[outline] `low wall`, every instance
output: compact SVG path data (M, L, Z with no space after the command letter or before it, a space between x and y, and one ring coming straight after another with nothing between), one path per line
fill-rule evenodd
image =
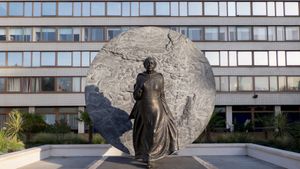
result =
M242 144L193 144L188 146L184 149L178 152L178 156L190 156L213 155L247 155L251 157L275 164L279 166L291 169L300 169L300 154L268 147L252 144ZM93 144L89 145L46 145L38 147L32 148L17 152L9 153L4 155L0 155L0 164L1 168L5 168L9 169L18 168L43 159L53 156L57 157L84 156L127 156L128 154L123 153L117 149L109 145L103 144L100 145Z

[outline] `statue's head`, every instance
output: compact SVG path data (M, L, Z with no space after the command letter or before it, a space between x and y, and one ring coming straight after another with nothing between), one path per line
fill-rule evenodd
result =
M144 66L146 70L150 72L154 71L155 67L156 68L157 63L155 59L156 58L151 57L147 57L144 61Z

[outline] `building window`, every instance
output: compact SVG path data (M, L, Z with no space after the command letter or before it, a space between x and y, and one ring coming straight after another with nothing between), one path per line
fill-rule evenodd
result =
M205 27L205 40L218 40L218 27Z
M283 8L283 2L276 2L276 16L283 16L284 13L282 12L284 11Z
M9 31L10 36L10 40L13 41L24 41L23 32L23 28L11 28Z
M257 41L263 40L267 40L268 33L267 32L267 27L254 27L253 30L253 40L259 40Z
M70 52L57 52L57 66L72 66L72 53Z
M2 66L6 66L6 53L4 52L0 52L0 68Z
M238 86L237 81L237 77L236 76L232 76L228 79L230 80L230 84L229 88L230 86L230 91L237 91Z
M300 91L300 77L288 77L287 80L288 86L288 90L291 91Z
M71 41L75 40L73 38L73 32L72 28L59 28L58 33L59 31L59 40L62 41Z
M228 55L227 51L221 51L220 54L220 66L228 66Z
M242 91L251 91L253 90L253 86L252 77L238 77L239 87L239 89L237 90Z
M10 92L20 92L21 90L21 86L20 82L21 82L20 78L7 78L7 91Z
M286 89L286 85L287 87L286 82L286 77L284 76L279 76L278 79L278 87L279 91L285 91Z
M300 52L297 52L292 51L285 53L287 54L286 59L287 65L300 65Z
M238 52L238 65L241 66L248 66L252 65L252 56L251 52Z
M227 3L225 2L219 2L219 16L227 16Z
M269 89L269 81L268 77L255 77L255 90L258 91L268 91Z
M72 80L72 91L75 92L80 92L80 88L81 80L79 77L73 77Z
M83 76L81 79L81 92L85 92L86 80L85 76L84 78Z
M118 35L122 32L121 28L107 28L107 40L110 40Z
M72 2L58 2L58 16L72 16Z
M220 77L214 77L215 81L216 91L220 91Z
M122 2L122 16L130 16L130 2Z
M42 5L42 16L56 16L56 3L54 2L43 2Z
M81 2L73 2L73 16L81 16L82 14L81 7L81 5L82 7Z
M56 79L57 85L57 91L60 92L71 92L72 90L72 78L70 77L66 77L62 78L58 78Z
M107 15L110 16L121 16L121 2L107 2Z
M275 2L267 2L267 10L268 14L266 15L271 16L275 16Z
M278 85L277 76L270 76L270 91L278 91Z
M237 2L237 16L249 16L251 15L250 8L250 2Z
M23 66L26 67L31 67L31 52L23 52Z
M139 14L139 3L137 2L131 2L131 16L138 16Z
M48 91L46 92L51 91L55 91L55 79L52 77L42 77L41 80L41 91Z
M276 41L276 27L274 26L269 26L268 29L268 40L271 41Z
M204 13L204 15L209 16L218 16L218 2L204 2L204 10L205 8Z
M6 41L6 29L0 29L0 41Z
M89 28L85 28L85 41L104 41L104 30L103 28L95 27L91 27Z
M154 14L154 6L153 2L140 2L140 16L153 16Z
M191 40L196 41L204 40L203 39L203 28L202 28L192 27L194 28L189 28L188 31L188 36Z
M180 7L179 11L180 9L179 13L180 11L180 16L187 16L187 2L179 2Z
M35 67L39 67L40 65L40 52L32 52L32 66Z
M188 2L188 12L189 16L197 16L202 15L202 2Z
M171 4L171 10L170 13L171 11L171 16L179 16L179 6L178 2L170 2Z
M208 60L210 64L210 65L215 66L219 66L220 64L219 56L219 52L205 52L205 55Z
M229 51L229 66L237 66L237 52L235 51Z
M22 58L22 52L9 52L8 55L8 66L22 66L22 61L23 63Z
M41 66L55 66L55 52L41 52Z
M285 51L279 51L277 52L278 60L278 66L286 66L286 62Z
M90 52L82 52L82 65L83 67L91 65L90 64Z
M73 63L72 65L76 67L82 66L81 65L81 56L80 52L73 52L73 61L72 59Z
M22 81L22 91L26 93L39 92L40 90L40 78L23 78Z
M252 5L253 11L253 16L266 16L267 13L266 12L267 7L266 6L266 2L254 2L252 3L253 7Z
M227 2L228 4L228 16L236 16L236 3L234 2Z
M290 40L294 41L295 40L299 40L299 27L286 27L286 35L285 33L286 40Z
M82 5L82 16L90 16L91 14L91 8L90 10L91 5L90 2L83 2Z
M43 41L56 41L56 29L54 28L42 28L41 39Z
M33 2L33 13L34 11L33 15L36 16L41 16L41 2Z
M269 51L269 66L277 66L277 58L276 51Z
M24 5L24 16L32 16L33 9L32 4L32 2L25 2Z
M247 41L251 40L251 36L252 32L251 31L251 27L237 27L237 40L242 41Z
M169 16L170 14L170 6L169 2L156 2L156 15L161 16Z
M222 41L227 41L227 27L220 27L219 30L219 40Z
M299 6L298 2L285 2L284 6L285 8L285 16L298 16L299 14Z
M0 92L4 92L5 90L5 78L0 78Z
M10 2L9 5L9 16L23 16L23 2Z
M267 66L268 64L268 52L255 52L253 53L254 55L254 65L259 66Z
M7 16L7 3L5 2L0 2L0 16Z
M221 87L221 91L228 91L229 90L228 87L229 89L229 84L228 77L226 76L224 76L220 78L221 82L220 85L221 83L220 89Z

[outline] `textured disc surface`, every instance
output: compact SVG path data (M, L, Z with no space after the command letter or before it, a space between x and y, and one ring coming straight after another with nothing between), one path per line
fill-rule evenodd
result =
M144 71L143 63L144 59L150 56L154 57L157 62L156 71L163 74L165 82L165 93L167 103L176 121L178 132L178 142L180 148L193 142L203 131L208 123L214 108L215 96L215 85L212 70L207 60L191 41L181 34L177 32L167 29L152 27L143 27L130 30L119 35L104 46L93 61L87 76L87 84L85 90L85 94L87 110L92 118L96 130L112 145L126 153L134 154L132 142L132 133L133 121L127 119L135 102L132 95L136 78L138 74Z

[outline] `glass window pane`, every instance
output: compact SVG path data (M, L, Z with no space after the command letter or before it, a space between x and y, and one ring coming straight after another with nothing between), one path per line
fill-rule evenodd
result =
M56 29L54 28L44 28L42 29L41 40L44 41L56 41Z
M32 41L32 28L23 28L23 34L24 32L23 38L24 36L24 41L28 42Z
M237 55L236 51L229 51L229 66L237 66Z
M228 90L229 86L228 81L228 77L222 77L220 78L221 82L221 86L219 87L221 87L221 91L228 91L229 89Z
M72 16L72 2L58 2L58 15L61 16Z
M73 32L72 28L59 28L58 33L59 31L59 40L62 41L73 41Z
M229 81L230 79L230 91L237 91L237 85L238 87L237 82L237 77L235 76L231 76L233 77L230 77Z
M250 52L238 52L238 65L241 66L252 65L252 53Z
M85 28L85 41L104 41L104 30L103 28L95 27L91 27L89 28Z
M204 2L204 15L217 16L218 14L218 2Z
M256 16L266 16L266 2L254 2L252 3L253 7L252 5L253 9L253 15Z
M278 66L286 66L285 53L284 51L278 51Z
M154 6L153 2L140 2L140 16L153 16L154 14Z
M278 79L278 85L279 91L285 91L286 89L286 77L284 76L279 76Z
M41 16L41 2L34 2L34 4L33 2L34 7L33 11L34 9L33 13L34 11L33 15L36 16Z
M285 2L284 6L285 8L285 15L288 16L298 16L299 14L299 6L298 2Z
M57 91L60 92L71 92L72 90L72 78L70 77L66 77L62 78L57 78L56 83L57 81Z
M275 2L267 2L268 9L267 10L268 12L268 16L275 16Z
M130 16L130 2L122 2L122 16Z
M73 2L73 16L81 16L81 2Z
M55 79L52 77L42 77L41 80L41 91L55 91L55 83L54 85Z
M33 52L32 55L32 66L35 67L39 67L40 65L40 52Z
M6 66L6 53L4 52L0 52L0 66Z
M73 66L82 66L80 65L81 61L81 56L80 52L73 52Z
M270 91L278 91L277 76L270 76Z
M42 5L42 16L55 16L56 14L56 3L54 2L43 2Z
M21 82L20 78L7 78L7 91L10 92L20 92L21 90L20 91L21 87Z
M10 36L10 40L13 41L24 41L23 30L22 28L11 28L9 31Z
M84 78L83 76L81 79L81 92L85 92L86 80L85 76Z
M138 16L139 14L139 3L137 2L131 2L131 16Z
M205 27L205 40L218 40L218 27Z
M228 66L228 55L227 51L220 51L220 65L223 66Z
M268 91L269 89L269 82L268 77L255 77L255 90L258 91Z
M236 2L228 2L228 16L236 16Z
M227 16L227 3L225 2L219 2L219 16Z
M269 26L268 29L268 41L276 41L276 30L275 26Z
M269 66L277 66L277 60L276 51L269 51Z
M72 64L72 53L70 52L57 52L57 65L60 66L71 66Z
M197 16L202 15L202 3L200 2L188 2L188 14L191 16Z
M249 16L251 14L250 9L250 2L237 2L237 16Z
M22 66L22 61L23 63L22 58L22 52L8 52L8 60L7 62L8 66Z
M171 2L171 16L179 16L179 7L178 2Z
M219 56L219 52L205 52L205 56L208 60L210 64L210 65L215 66L219 66L220 65Z
M170 6L169 2L156 2L156 15L170 16L168 15L170 15Z
M5 90L5 78L0 78L0 92L4 92Z
M285 53L287 54L287 65L300 65L300 52L292 51L294 52L289 52Z
M179 2L180 6L180 16L187 16L187 2Z
M30 67L31 65L31 52L23 52L23 66L26 67Z
M188 30L188 37L193 41L198 41L203 40L203 28L196 28L190 27Z
M219 40L222 41L227 41L227 27L219 27Z
M104 16L105 14L105 3L103 2L91 2L91 16Z
M239 87L239 91L249 91L253 90L253 86L252 77L238 77Z
M6 29L1 29L0 27L0 41L6 41Z
M89 66L90 64L90 52L82 52L82 66Z
M286 27L286 37L285 35L286 39L287 40L299 40L299 27Z
M91 60L90 58L91 62L92 63L94 59L98 53L99 52L91 52Z
M252 53L254 54L254 65L263 66L263 65L266 66L268 65L268 52L256 52Z
M81 41L81 28L73 28L73 41L77 42Z
M267 27L253 27L253 37L254 35L253 39L256 40L267 40Z
M229 31L228 40L231 41L236 41L236 27L228 27L228 33Z
M251 27L237 27L237 40L251 40Z
M282 26L277 26L277 41L284 41L285 40L285 36L284 27Z
M91 6L90 2L83 2L82 5L82 16L90 16L91 15L91 11L90 6Z
M216 91L220 91L220 77L214 77L215 79L215 83Z
M283 2L276 2L276 16L283 16Z
M5 2L0 2L0 16L7 16L7 3Z
M122 28L107 28L107 37L108 39L106 40L109 40L117 36L122 32L121 29Z
M121 14L121 2L107 2L107 15L110 16L120 16Z
M78 77L73 77L72 80L73 78L72 85L73 87L72 88L73 90L71 91L76 92L80 92L80 87L81 79Z
M23 2L10 2L9 5L9 16L23 16L23 7L24 9L23 5Z
M41 52L41 65L44 66L55 66L55 52Z
M288 90L291 91L299 91L300 89L300 77L288 77L287 80L288 86Z

